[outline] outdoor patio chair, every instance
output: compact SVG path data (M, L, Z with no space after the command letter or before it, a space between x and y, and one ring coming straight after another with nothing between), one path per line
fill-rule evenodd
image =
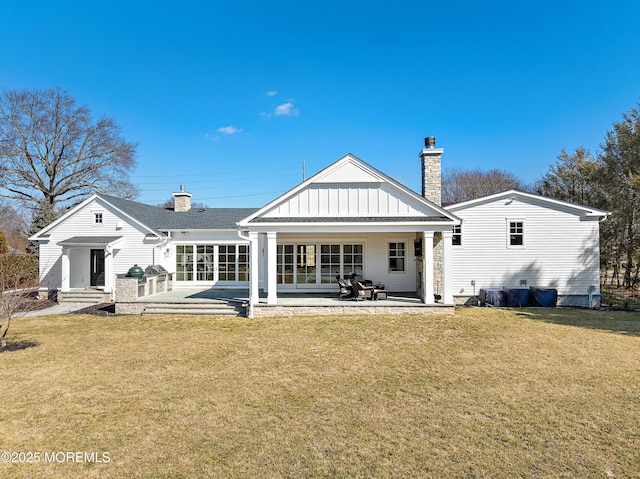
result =
M349 284L349 285L338 276L340 275L336 275L336 278L340 289L339 294L339 299L348 298L354 297L353 286Z
M361 282L353 280L351 283L354 289L354 300L357 301L361 299L366 299L373 300L373 293L374 289L373 286L366 286Z

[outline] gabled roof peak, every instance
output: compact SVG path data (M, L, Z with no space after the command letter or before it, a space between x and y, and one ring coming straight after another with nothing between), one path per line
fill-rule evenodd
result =
M593 216L605 218L610 215L610 212L566 201L556 199L544 196L513 189L501 192L445 206L445 210L453 211L505 198L535 201L558 207L566 208L581 212L587 216Z
M347 154L287 192L280 196L238 223L240 227L245 227L252 223L256 223L258 218L281 215L276 210L282 206L286 209L290 207L284 205L298 194L302 194L303 190L309 190L316 187L320 189L335 189L332 185L339 188L343 185L357 187L362 186L387 188L387 191L393 191L392 195L406 199L407 204L413 204L419 210L428 211L427 216L437 216L445 218L445 221L459 222L457 217L434 203L426 199L396 180L395 180L351 153ZM296 218L325 216L323 211L309 211L305 213L296 209L297 213L291 213ZM357 214L348 214L355 218ZM388 213L389 217L394 216Z

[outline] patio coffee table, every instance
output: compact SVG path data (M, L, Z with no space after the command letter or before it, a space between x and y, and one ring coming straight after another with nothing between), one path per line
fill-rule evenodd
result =
M372 298L373 300L386 299L388 298L388 292L385 288L385 284L375 284L374 287Z

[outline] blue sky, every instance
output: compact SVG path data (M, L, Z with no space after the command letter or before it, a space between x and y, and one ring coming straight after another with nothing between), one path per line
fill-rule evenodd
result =
M0 1L0 86L12 89L63 87L97 116L113 116L128 140L138 142L138 165L131 179L141 188L140 201L161 204L183 183L193 200L212 206L261 206L301 181L303 159L309 176L350 152L419 192L420 188L419 154L425 136L436 136L438 147L444 147L443 168L500 168L532 182L546 172L562 148L572 151L580 145L596 151L614 121L640 101L640 1L600 1L373 1L182 1Z

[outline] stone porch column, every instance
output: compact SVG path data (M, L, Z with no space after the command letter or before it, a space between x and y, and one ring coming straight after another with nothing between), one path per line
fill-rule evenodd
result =
M450 305L454 303L452 285L452 242L453 230L442 231L443 245L443 258L442 275L443 295L442 299L444 304Z
M259 268L260 260L258 234L257 232L249 232L248 235L250 243L250 281L249 304L252 306L259 303L259 281L260 273Z
M277 304L277 232L267 232L266 236L267 238L267 304Z
M426 304L434 304L434 285L433 281L434 269L434 256L433 239L434 233L425 231L423 234L423 262L422 283L423 287L422 290L423 294L422 301Z
M63 247L62 251L61 262L61 290L64 292L68 292L70 289L70 269L69 248Z

